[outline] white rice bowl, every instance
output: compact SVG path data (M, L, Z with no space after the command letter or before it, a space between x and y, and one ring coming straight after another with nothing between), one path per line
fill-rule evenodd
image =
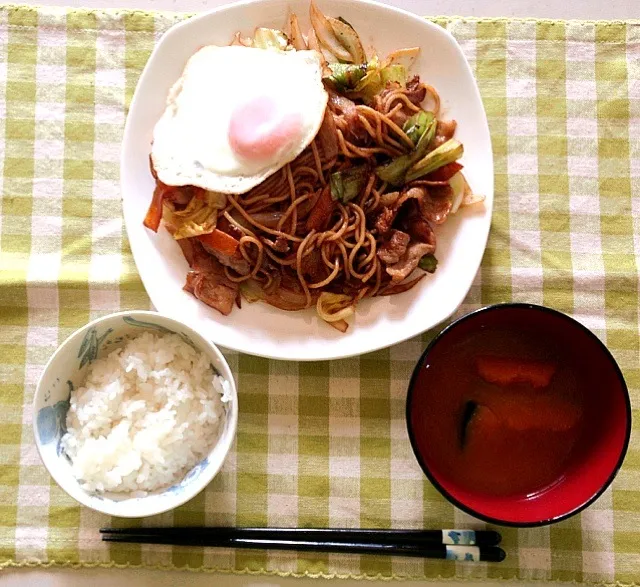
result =
M229 383L214 372L209 358L189 345L179 335L144 332L104 358L95 360L89 367L84 385L72 392L66 421L67 431L62 440L62 447L72 463L72 473L86 492L124 492L140 496L177 483L209 453L218 440L224 421L223 403L232 398Z

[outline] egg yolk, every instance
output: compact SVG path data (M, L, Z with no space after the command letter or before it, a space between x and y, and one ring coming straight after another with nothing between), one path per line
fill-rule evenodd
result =
M256 160L269 159L296 141L301 134L302 128L302 116L298 113L288 112L279 105L276 100L268 96L260 96L243 103L236 107L231 115L228 134L229 143L234 152L241 157L250 160Z

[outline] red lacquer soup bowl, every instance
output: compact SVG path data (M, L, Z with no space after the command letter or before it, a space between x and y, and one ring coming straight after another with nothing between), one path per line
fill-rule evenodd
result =
M628 391L622 374L610 352L595 335L577 321L557 311L529 304L500 304L469 313L444 329L429 345L416 366L409 387L406 412L409 437L416 456L427 477L446 498L461 509L481 519L497 524L523 527L550 524L577 513L597 499L611 483L622 464L629 442L631 427L631 409Z

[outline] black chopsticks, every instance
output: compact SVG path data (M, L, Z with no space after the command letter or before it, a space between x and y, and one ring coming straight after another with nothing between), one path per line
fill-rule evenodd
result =
M497 547L502 537L495 531L452 530L397 530L357 529L275 528L192 527L157 527L153 528L104 528L100 530L104 541L115 542L256 549L269 549L361 554L379 554L455 560L473 562L481 561L500 562L505 559L505 552Z

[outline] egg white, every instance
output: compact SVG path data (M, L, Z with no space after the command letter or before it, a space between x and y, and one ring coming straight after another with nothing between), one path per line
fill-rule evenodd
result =
M295 158L311 143L321 126L328 98L322 82L321 56L315 51L289 51L283 52L236 46L205 46L190 58L181 77L170 90L165 112L155 126L151 154L154 167L159 179L167 185L193 185L214 191L239 194L247 192ZM240 103L253 95L262 95L266 93L277 100L278 105L298 115L302 122L302 130L296 141L286 147L284 152L275 152L263 159L250 161L238 157L229 144L228 135L229 124L233 110Z

